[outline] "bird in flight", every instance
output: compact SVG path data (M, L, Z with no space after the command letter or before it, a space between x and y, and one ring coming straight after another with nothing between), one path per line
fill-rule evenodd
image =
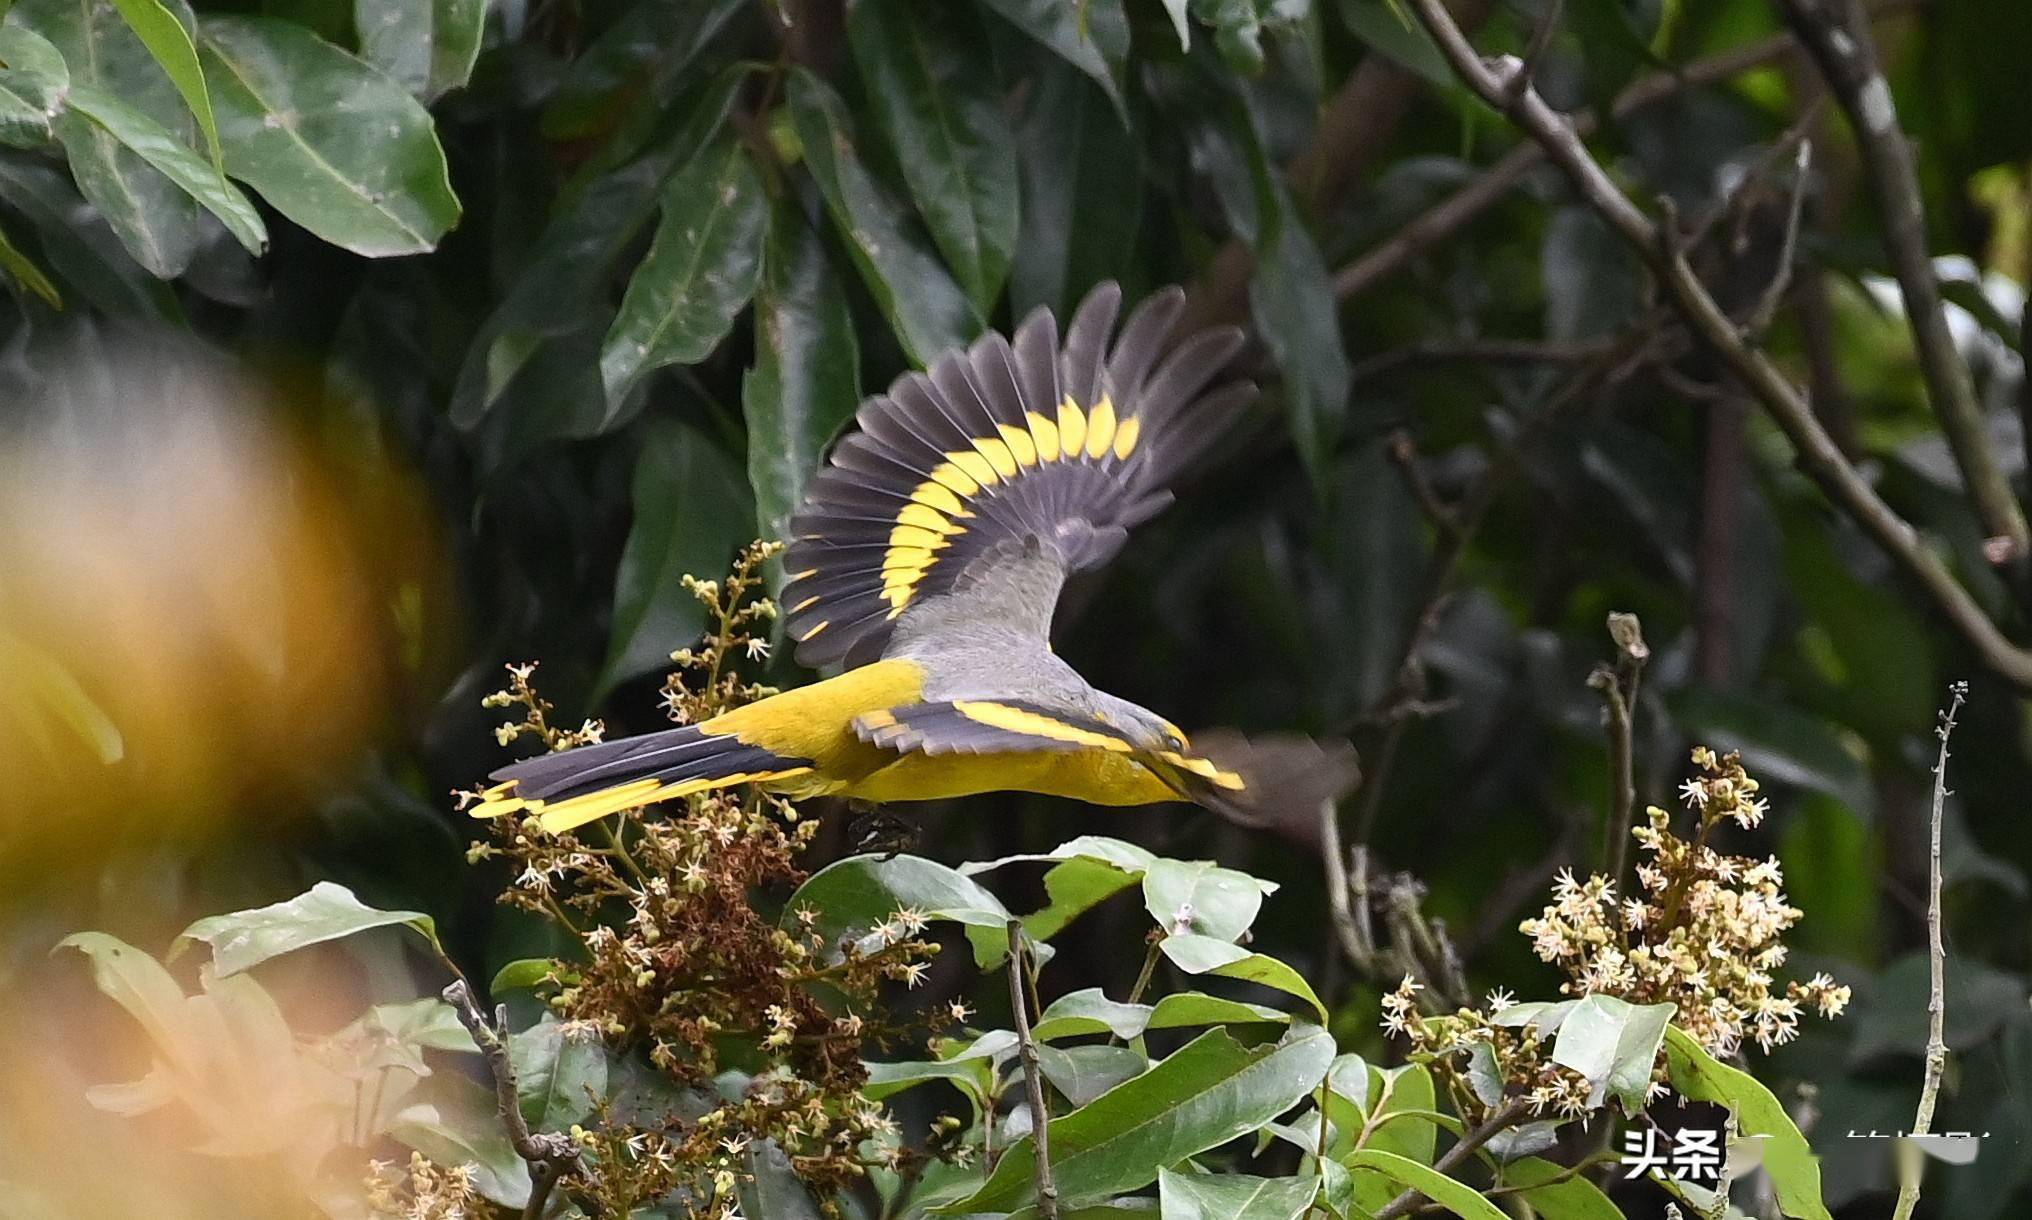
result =
M1211 447L1255 397L1256 386L1228 370L1244 339L1234 327L1177 336L1184 295L1175 286L1146 298L1114 336L1122 292L1107 282L1087 295L1064 330L1040 307L1009 338L993 333L900 379L858 409L858 429L839 442L790 525L781 602L799 662L843 671L691 725L538 757L498 770L473 815L532 814L557 833L621 810L744 783L795 798L832 795L885 804L1017 789L1118 807L1188 799L1248 822L1295 771L1330 798L1352 782L1351 752L1292 740L1257 743L1222 734L1223 749L1197 748L1178 727L1151 710L1095 688L1051 650L1048 631L1067 576L1105 564L1133 529L1171 502L1170 481Z

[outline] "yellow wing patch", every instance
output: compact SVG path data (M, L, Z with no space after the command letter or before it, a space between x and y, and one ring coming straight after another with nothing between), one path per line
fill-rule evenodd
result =
M558 834L621 811L740 784L779 780L812 773L812 766L800 766L792 768L734 773L667 784L655 779L641 779L558 801L528 800L512 796L513 782L485 790L486 799L469 811L474 818L493 818L515 813L534 814L545 831Z
M1003 704L983 701L954 701L952 707L967 718L984 725L1016 733L1124 753L1133 752L1129 742L1116 737L1062 721L1047 715Z

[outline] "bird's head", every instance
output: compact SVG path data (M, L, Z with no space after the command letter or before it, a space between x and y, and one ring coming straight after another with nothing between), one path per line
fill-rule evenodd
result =
M1094 692L1095 704L1091 711L1096 720L1124 735L1140 750L1152 753L1182 753L1190 747L1184 732L1174 724L1146 708L1101 692Z

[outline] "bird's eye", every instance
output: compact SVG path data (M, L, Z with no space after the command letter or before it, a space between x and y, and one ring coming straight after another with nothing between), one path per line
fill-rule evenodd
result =
M1165 746L1170 750L1175 752L1184 750L1185 744L1183 740L1175 734L1166 733L1163 739Z

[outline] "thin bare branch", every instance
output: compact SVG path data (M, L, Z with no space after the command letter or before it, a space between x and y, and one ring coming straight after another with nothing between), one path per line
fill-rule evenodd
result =
M578 1148L568 1135L560 1133L532 1133L523 1116L515 1077L502 1031L505 1026L505 1010L491 1020L481 1011L465 978L459 978L443 989L442 995L481 1051L495 1086L498 1113L516 1154L527 1163L532 1183L531 1195L522 1212L523 1220L541 1220L553 1188L561 1178L584 1171Z
M1929 894L1927 913L1929 965L1928 1030L1922 1087L1910 1135L1929 1135L1946 1059L1944 1036L1944 954L1941 908L1942 877L1941 863L1944 802L1947 795L1947 764L1950 757L1950 739L1967 693L1967 683L1958 681L1951 687L1949 704L1936 729L1939 745L1933 780L1930 827ZM1919 1198L1922 1158L1911 1148L1900 1150L1900 1187L1892 1220L1909 1220Z
M1433 1168L1443 1174L1450 1174L1496 1135L1518 1122L1528 1113L1528 1107L1522 1099L1511 1099L1498 1109L1483 1123L1468 1131L1434 1162ZM1374 1220L1396 1220L1415 1211L1424 1197L1417 1190L1407 1189L1374 1214Z
M1911 144L1898 121L1892 93L1882 71L1869 21L1857 0L1782 0L1782 9L1797 38L1806 47L1850 122L1862 163L1883 216L1884 244L1900 288L1928 396L1988 536L2009 541L1993 549L2016 568L2032 551L2026 520L1989 438L1970 371L1953 342L1938 281L1927 249L1924 214Z
M1424 251L1444 241L1505 198L1528 173L1546 160L1545 149L1529 140L1516 146L1451 196L1422 211L1416 219L1336 272L1333 280L1336 297L1345 301L1396 274ZM1796 53L1800 47L1789 35L1778 35L1694 61L1679 69L1644 76L1623 90L1611 103L1610 114L1618 120L1681 93L1720 82ZM1871 7L1872 17L1880 19L1918 9L1922 0L1895 0ZM1600 116L1586 109L1569 116L1578 134L1584 138L1600 127Z
M1028 1015L1025 980L1026 976L1024 934L1020 920L1012 919L1006 924L1009 941L1008 974L1012 1010L1024 1072L1032 1124L1038 1220L1059 1220L1059 1191L1051 1173L1049 1145L1049 1112L1046 1106L1040 1062Z
M1678 250L1661 240L1661 228L1633 204L1589 153L1569 121L1552 110L1533 89L1513 98L1505 88L1507 77L1482 60L1436 0L1413 0L1414 10L1464 82L1492 106L1498 107L1542 146L1583 198L1646 260L1694 335L1715 353L1786 434L1797 451L1800 466L1842 510L1852 517L1927 595L1937 609L1990 668L2022 689L2032 690L2032 653L2011 642L1911 525L1890 508L1837 447L1800 393L1763 351L1748 345Z

